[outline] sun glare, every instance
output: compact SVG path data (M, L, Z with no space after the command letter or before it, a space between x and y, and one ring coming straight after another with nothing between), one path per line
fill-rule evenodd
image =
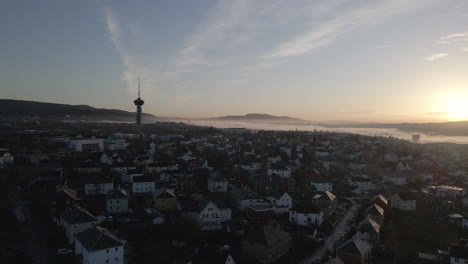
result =
M452 121L468 120L468 97L460 96L456 97L454 97L449 100L447 106L446 105L447 117Z

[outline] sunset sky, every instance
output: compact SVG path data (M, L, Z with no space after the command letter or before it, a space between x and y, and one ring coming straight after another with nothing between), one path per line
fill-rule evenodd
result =
M138 75L142 83L143 112L172 117L211 117L252 113L263 113L292 116L314 121L405 122L468 120L468 0L319 0L171 1L130 1L96 0L85 1L43 0L39 1L5 0L0 10L0 98L20 99L71 104L85 104L101 108L111 108L136 111L132 101L136 98Z

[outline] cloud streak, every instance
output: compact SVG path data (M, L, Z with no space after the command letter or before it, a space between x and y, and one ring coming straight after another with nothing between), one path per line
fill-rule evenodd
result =
M414 8L420 5L418 1L410 0L396 0L392 1L379 2L375 4L353 9L338 13L334 18L317 25L313 25L309 31L296 37L292 40L282 44L278 47L263 55L264 58L281 58L306 54L324 46L349 33L361 26L379 22Z
M431 62L439 60L444 58L448 56L448 54L444 53L438 53L434 54L430 56L424 58L425 61L427 61Z

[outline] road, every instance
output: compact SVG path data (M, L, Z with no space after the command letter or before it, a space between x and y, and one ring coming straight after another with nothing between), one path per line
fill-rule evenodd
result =
M57 259L55 253L48 246L48 241L47 236L42 225L40 225L40 221L36 215L32 215L30 210L26 207L22 207L25 209L23 211L25 215L25 222L22 227L23 231L22 233L22 237L25 242L27 250L27 254L31 257L33 263L42 263L53 264L57 263Z
M335 250L335 246L346 234L349 230L349 226L348 224L352 218L356 216L359 206L353 199L347 198L347 200L351 202L351 206L346 212L335 227L333 232L325 241L324 245L314 251L312 255L301 261L300 264L309 264L316 260L319 260L326 256L328 252L332 252Z

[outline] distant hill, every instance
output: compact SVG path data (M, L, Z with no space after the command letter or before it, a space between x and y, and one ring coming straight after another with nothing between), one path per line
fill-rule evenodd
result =
M454 122L430 123L411 123L389 124L382 123L352 124L336 124L332 125L328 124L320 124L321 126L330 127L342 127L365 128L392 128L408 132L423 133L433 135L458 136L468 136L468 121L452 121Z
M5 99L0 99L0 115L6 116L27 117L32 117L36 116L41 118L58 119L71 119L69 120L79 119L91 121L110 121L131 122L135 120L135 113L116 109L102 109L96 108L86 105L72 105L29 101ZM150 114L143 113L142 116L144 122L153 122L157 117Z
M276 124L288 124L286 123L295 124L308 124L311 122L297 118L294 118L286 116L277 116L266 114L252 113L248 113L248 114L241 116L236 115L228 116L224 116L215 118L211 118L211 120L226 121L231 121L254 122L267 123Z

